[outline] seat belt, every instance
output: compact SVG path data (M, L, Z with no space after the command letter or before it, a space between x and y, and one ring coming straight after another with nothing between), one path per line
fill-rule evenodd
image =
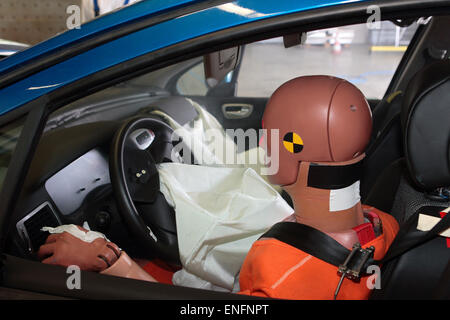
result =
M338 267L338 273L342 276L335 293L334 298L336 298L343 280L345 277L355 281L360 279L364 275L369 275L366 271L370 265L381 265L434 238L450 227L450 214L446 214L432 229L427 232L407 232L416 220L417 215L414 215L406 221L399 232L382 260L374 260L373 258L375 247L363 248L357 242L350 251L334 239L328 235L318 230L306 225L290 222L281 222L276 224L259 238L273 238L292 246L317 258Z

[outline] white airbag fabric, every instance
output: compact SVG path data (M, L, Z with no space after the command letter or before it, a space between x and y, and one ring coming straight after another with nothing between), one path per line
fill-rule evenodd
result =
M197 103L190 99L185 98L194 107L198 114L198 118L191 121L182 126L170 116L159 110L153 110L152 113L163 118L165 122L169 124L183 140L185 143L191 147L191 151L197 161L203 165L213 165L218 166L231 164L226 161L227 154L222 151L226 150L232 154L236 165L237 166L254 169L257 173L261 173L264 166L265 168L265 150L259 146L242 152L238 152L237 147L234 141L230 136L226 134L224 129L217 119ZM206 133L214 132L214 137L209 137ZM273 185L275 189L281 191L281 187ZM267 181L267 175L262 177ZM221 146L218 150L215 146ZM252 161L256 159L256 162Z
M293 209L281 198L280 194L259 176L253 169L244 168L209 167L172 163L164 163L159 166L159 170L161 182L161 191L175 207L178 239L181 261L184 269L176 273L173 279L174 284L185 286L222 289L231 291L235 288L236 278L247 253L255 240L270 227L293 213Z

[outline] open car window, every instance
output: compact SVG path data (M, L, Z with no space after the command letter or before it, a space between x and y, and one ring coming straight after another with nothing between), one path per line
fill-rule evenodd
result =
M395 72L418 26L416 22L407 27L400 27L389 21L381 21L378 28L369 29L366 24L360 24L308 32L305 43L301 45L285 48L282 37L253 43L246 46L242 60L241 67L237 81L237 96L246 97L269 97L277 87L288 80L299 76L323 74L339 77L347 80L357 86L368 99L382 99Z

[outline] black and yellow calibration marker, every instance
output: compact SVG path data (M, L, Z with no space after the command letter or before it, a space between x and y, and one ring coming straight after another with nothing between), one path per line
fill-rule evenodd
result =
M301 137L297 134L293 132L289 132L284 136L283 140L283 144L287 151L291 153L298 153L302 151L303 147L303 141Z

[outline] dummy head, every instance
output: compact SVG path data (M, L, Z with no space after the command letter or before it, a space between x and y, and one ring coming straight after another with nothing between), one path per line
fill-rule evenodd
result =
M279 130L279 157L270 157L279 160L278 172L269 177L272 183L284 186L292 184L297 180L300 162L336 164L350 162L363 154L369 140L372 127L371 112L364 96L354 85L342 79L326 76L306 76L293 79L285 83L275 91L267 104L263 118L264 128L268 130L267 134L270 138L273 128ZM271 139L267 139L267 147L268 157L271 153Z
M362 212L356 218L348 214L348 210L356 208L359 203L359 176L361 161L364 157L364 151L369 141L372 127L371 111L363 94L352 84L342 79L328 76L304 76L286 82L275 91L267 104L263 119L264 129L267 129L267 155L271 161L280 161L274 166L279 168L275 174L269 176L269 180L274 184L282 185L294 201L296 216L301 212L304 218L310 210L317 216L322 212L322 217L334 211L341 214L330 214L327 219L327 226L322 229L338 230L347 227L351 228L361 221ZM272 138L273 130L278 130L278 146L274 147ZM271 151L279 151L278 156L272 156Z

